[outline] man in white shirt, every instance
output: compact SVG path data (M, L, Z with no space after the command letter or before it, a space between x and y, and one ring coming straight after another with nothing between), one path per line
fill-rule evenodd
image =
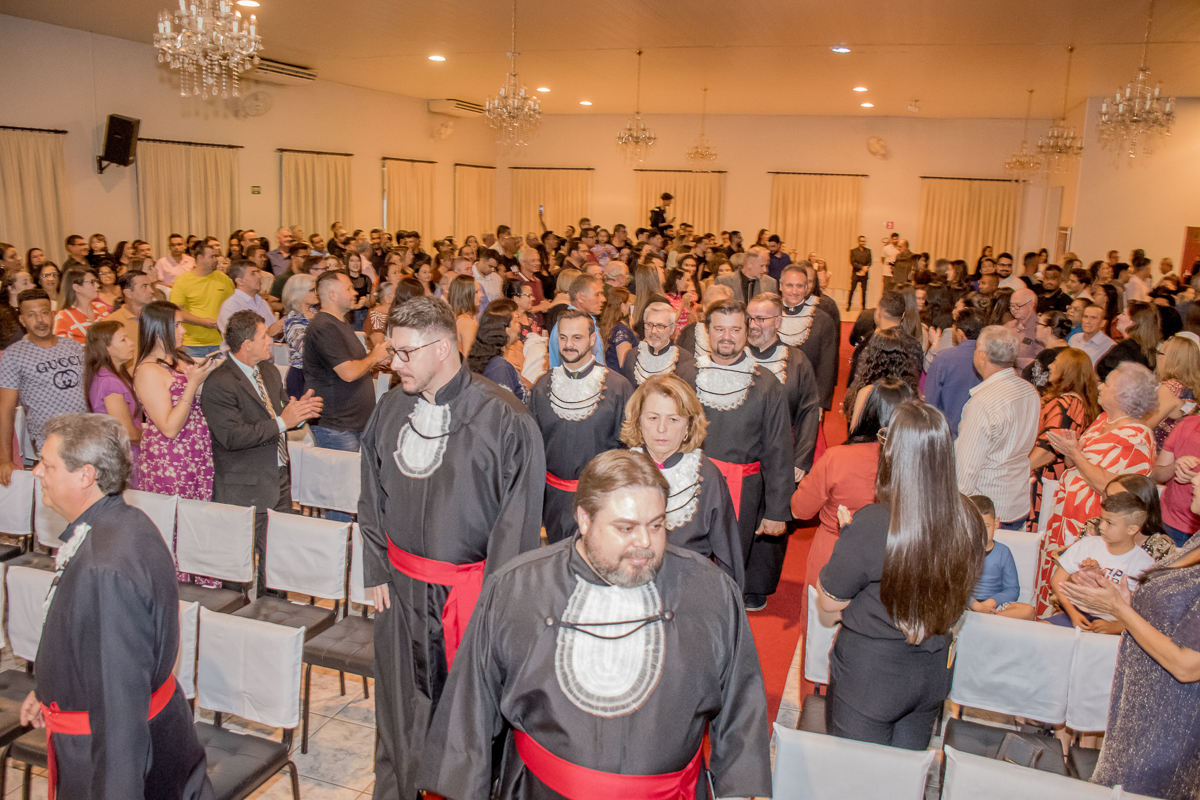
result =
M970 390L970 398L964 406L956 446L957 478L960 492L967 495L981 494L993 499L1001 529L1021 531L1030 514L1029 468L1028 456L1037 435L1041 399L1034 387L1014 372L1020 343L1016 333L1001 326L988 326L980 333L973 358L974 368L984 380Z
M996 273L1000 279L999 288L1008 288L1015 291L1026 286L1019 276L1013 275L1013 258L1011 254L1007 253L1003 253L997 258L996 265Z
M883 291L889 291L893 283L893 270L896 259L900 252L898 233L892 233L890 237L883 240L883 246L881 250L881 263L883 270Z
M1125 287L1125 295L1126 307L1132 301L1145 302L1151 302L1149 291L1149 280L1151 280L1151 263L1149 259L1143 257L1134 263L1128 272L1129 277Z
M484 251L472 269L475 279L483 288L487 303L494 301L502 296L503 279L498 270L499 262L499 256L491 249Z
M1080 323L1082 330L1070 338L1068 342L1069 346L1082 350L1091 358L1093 366L1114 346L1115 342L1103 332L1102 327L1105 320L1105 311L1102 306L1094 304L1084 309Z
M184 252L186 248L184 237L179 234L171 234L169 238L170 253L157 261L155 265L155 273L158 284L168 290L172 287L178 277L195 266L195 260Z
M282 333L283 323L271 309L268 303L259 293L261 285L261 270L253 261L240 259L234 261L228 269L228 276L233 282L236 291L221 304L217 319L218 328L224 338L229 318L236 312L246 310L253 311L263 318L267 326L267 334L274 339Z

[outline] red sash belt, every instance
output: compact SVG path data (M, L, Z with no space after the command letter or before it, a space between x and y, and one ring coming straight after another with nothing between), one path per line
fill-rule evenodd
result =
M451 666L481 592L486 561L457 565L425 558L406 552L396 545L388 538L388 558L393 567L413 579L450 587L442 614L443 633L446 651L447 669Z
M577 491L578 484L578 480L566 480L558 477L547 471L546 478L548 484L559 490L573 493Z
M761 462L755 462L748 464L739 464L719 461L719 460L708 457L725 477L730 491L736 516L740 519L740 503L742 491L742 486L744 477L761 473Z
M91 731L88 711L61 711L55 702L49 706L41 705L47 738L48 790L48 799L54 800L56 793L57 768L52 734L77 735L90 735ZM163 710L174 695L176 684L175 676L171 673L164 682L151 696L147 720L152 720Z
M516 730L515 743L519 756L532 773L551 790L571 800L611 800L616 797L625 800L694 800L702 762L702 748L695 755L683 770L672 773L652 775L629 775L608 773L579 766L560 758L544 748L524 732Z

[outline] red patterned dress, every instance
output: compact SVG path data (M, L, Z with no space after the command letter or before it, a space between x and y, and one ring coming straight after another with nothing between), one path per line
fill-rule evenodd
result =
M1053 498L1042 496L1042 481L1044 477L1059 482L1066 470L1065 459L1055 452L1050 444L1047 435L1048 431L1068 429L1081 436L1088 426L1089 416L1085 402L1075 393L1067 393L1047 401L1043 404L1040 415L1037 438L1034 446L1045 450L1055 455L1055 460L1033 472L1031 530L1036 530L1036 524L1039 519L1043 502L1052 502Z

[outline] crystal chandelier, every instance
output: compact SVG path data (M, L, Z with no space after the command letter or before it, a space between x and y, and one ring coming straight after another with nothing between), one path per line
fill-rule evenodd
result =
M655 143L657 137L645 124L640 115L640 99L641 61L642 51L638 49L637 54L638 59L635 115L617 135L617 145L627 160L641 163Z
M259 63L258 53L262 48L261 38L256 34L256 18L252 14L248 24L243 23L241 13L233 9L232 3L225 0L190 0L180 0L179 11L160 11L158 19L158 32L154 39L159 61L181 71L181 96L238 96L238 75Z
M1054 121L1048 132L1038 139L1037 153L1042 159L1044 167L1047 171L1057 173L1065 171L1080 157L1083 149L1082 137L1076 137L1074 128L1068 128L1066 122L1071 64L1074 46L1067 47L1068 57L1062 116Z
M1032 102L1032 97L1034 90L1030 89L1027 107L1024 130L1019 152L1012 155L1005 162L1005 170L1018 180L1028 180L1040 173L1042 168L1042 160L1038 154L1028 151L1027 134Z
M1151 0L1141 62L1135 79L1126 86L1123 94L1119 88L1113 100L1106 99L1102 103L1098 130L1101 146L1118 154L1125 152L1129 158L1135 157L1140 140L1143 154L1148 155L1152 152L1157 136L1169 136L1175 117L1173 97L1167 97L1164 103L1160 97L1160 84L1150 85L1150 70L1145 66L1153 14L1153 0Z
M540 123L540 101L536 96L528 94L517 73L515 62L516 56L516 30L517 8L514 0L512 15L512 46L508 54L510 65L504 84L496 96L488 98L485 103L485 114L489 123L497 132L498 144L519 146L526 145Z
M711 162L716 159L718 154L705 137L707 89L706 86L703 90L703 100L700 136L695 144L685 152L685 156L695 165L699 166L706 162Z

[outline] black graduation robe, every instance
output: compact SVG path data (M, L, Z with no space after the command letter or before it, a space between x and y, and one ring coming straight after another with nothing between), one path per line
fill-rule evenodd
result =
M820 392L820 405L826 412L832 408L832 401L837 382L840 360L840 326L822 310L820 304L813 304L810 316L804 313L810 307L807 303L795 308L785 307L778 338L788 345L799 348L810 361Z
M513 729L520 730L555 755L581 767L620 774L662 774L682 770L700 748L706 725L712 750L709 766L717 797L770 796L769 733L761 671L738 588L713 565L691 551L667 545L661 570L651 583L630 590L606 585L576 550L576 536L517 559L487 583L431 728L418 785L454 800L551 800L560 797L532 774L514 748ZM624 621L669 611L673 618L653 622L628 637L609 643L556 624L559 620ZM695 797L708 799L707 779L702 770ZM498 791L489 795L494 769L499 770ZM503 757L493 759L493 740L502 743ZM607 635L623 633L633 626L606 627ZM630 604L639 611L627 616Z
M179 646L179 604L175 568L171 554L158 530L142 510L128 506L120 494L102 497L74 521L60 537L66 543L79 534L86 536L62 573L47 614L36 658L37 697L44 706L55 703L64 711L88 711L91 735L54 734L59 798L70 800L81 798L128 800L132 798L211 798L214 792L206 774L206 754L196 735L192 712L180 686L154 720L147 720L152 693L171 676Z
M465 365L434 397L436 409L401 390L390 391L381 398L364 431L361 446L362 475L358 517L364 541L364 574L366 586L388 585L392 608L376 611L374 627L377 731L376 766L376 797L416 798L415 778L430 718L441 696L447 673L442 617L449 587L413 579L391 566L387 556L388 538L404 551L426 558L459 565L486 561L485 574L490 574L520 553L539 547L542 491L545 469L540 436L533 418L511 392L468 370ZM411 477L400 470L401 461L412 474L431 469L431 464L406 460L400 437L411 443L413 427L429 438L442 434L418 414L444 408L449 409L449 423L436 467L424 477Z
M546 471L563 480L577 481L582 471L595 456L612 449L624 449L619 435L624 421L626 404L634 391L630 383L618 372L605 368L593 409L585 418L577 420L562 419L556 412L551 390L554 373L559 370L571 381L585 379L599 367L594 360L576 374L561 367L551 369L539 377L531 392L530 409L540 428L544 445ZM573 507L574 493L557 488L546 482L544 490L543 520L548 540L553 543L571 536L576 530ZM573 407L581 407L580 403L567 403Z
M656 374L674 374L681 378L694 388L696 372L695 358L690 351L674 344L656 352L644 341L627 355L622 370L623 375L635 390L646 378ZM661 357L671 355L672 350L676 353L673 364L670 359ZM662 366L657 366L656 361L667 362ZM639 357L642 361L639 368Z
M799 348L790 347L777 340L772 346L761 351L750 345L750 354L762 367L771 370L783 384L790 414L793 445L793 465L806 473L811 470L820 422L819 392L810 362Z

